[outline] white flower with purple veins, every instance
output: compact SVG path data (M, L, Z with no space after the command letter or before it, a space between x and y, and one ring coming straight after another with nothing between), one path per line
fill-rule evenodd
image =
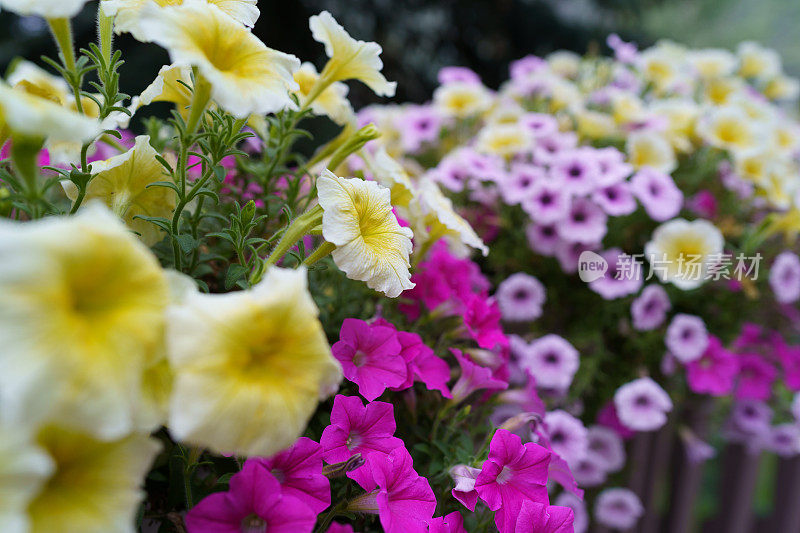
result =
M603 484L607 478L607 472L602 466L600 458L595 454L588 452L586 456L582 459L569 465L572 472L578 485L582 487L595 487Z
M575 464L586 457L588 450L588 432L581 421L563 410L555 410L547 413L544 418L544 424L547 430L548 439L552 449L569 464Z
M610 216L623 216L633 213L637 207L636 199L630 189L630 185L626 182L620 182L603 187L594 191L591 196L592 200L596 203Z
M520 322L536 320L542 313L542 309L546 296L545 288L537 278L523 273L514 273L500 284L496 292L495 297L500 308L503 320Z
M794 424L786 423L772 427L767 440L767 447L771 450L782 457L790 457L800 453L800 429Z
M625 464L626 456L623 441L617 432L610 428L604 426L596 425L588 428L588 442L589 454L596 456L600 464L601 468L607 472L615 472L620 470Z
M618 299L636 293L641 287L643 282L642 265L631 256L623 253L620 248L612 248L599 254L608 263L608 269L601 277L589 283L589 288L607 300Z
M792 303L800 299L800 258L795 254L789 251L784 251L776 257L770 270L769 278L769 282L776 299L779 303L785 304Z
M639 497L634 493L628 489L622 488L611 488L603 491L597 498L595 505L594 514L597 521L601 524L608 527L623 530L632 528L643 514L644 510Z
M593 156L594 149L589 148L578 148L573 150L563 151L555 155L550 165L550 179L573 195L583 195L588 194L596 188L596 177L599 173L599 167Z
M546 181L536 181L531 186L527 195L522 202L522 207L532 220L541 224L548 224L560 221L566 217L569 211L570 205L570 195L558 183Z
M520 125L527 129L536 140L558 134L559 128L557 119L553 116L548 114L534 113L526 113L518 121Z
M512 165L510 170L499 183L501 194L505 203L511 205L516 205L522 203L532 196L535 190L535 185L545 179L545 174L541 167L535 165L520 163Z
M773 416L773 411L767 404L761 401L753 400L739 400L733 406L731 410L729 430L736 434L752 435L763 434L769 429Z
M570 492L566 491L562 491L556 499L554 505L571 508L574 513L574 521L573 525L574 529L574 533L586 533L589 523L589 518L585 502Z
M638 171L630 180L630 186L633 193L639 200L647 213L653 220L661 222L675 217L681 210L683 203L683 194L668 174L649 167L645 167Z
M574 198L567 213L567 217L558 224L559 236L566 241L584 243L594 243L602 241L607 232L607 216L597 204L585 198Z
M526 237L530 248L534 251L545 256L553 256L560 241L555 224L546 224L530 223L526 228Z
M578 269L580 255L587 250L596 251L599 247L598 243L585 244L578 242L571 242L562 240L557 245L555 249L555 256L564 272L569 273L575 273Z
M699 317L693 315L683 314L677 314L673 318L666 331L665 341L666 346L675 358L685 364L698 359L703 355L709 344L709 335L703 320Z
M528 371L535 377L537 386L549 389L564 390L569 387L580 363L578 351L566 340L556 334L548 334L530 343L524 351L520 361L521 368Z
M672 403L669 396L655 381L648 377L637 379L622 386L617 390L614 396L614 402L618 416L623 425L635 431L650 431L657 430L667 422L667 413L672 410Z
M651 330L657 328L664 322L667 313L671 308L671 304L665 289L661 285L651 284L644 288L639 296L632 302L631 311L633 322L633 327L638 330L643 331Z

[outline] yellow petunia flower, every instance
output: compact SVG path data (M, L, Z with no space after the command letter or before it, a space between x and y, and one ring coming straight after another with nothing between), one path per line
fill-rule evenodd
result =
M29 16L33 15L51 19L56 18L71 18L78 14L88 0L0 0L0 9L10 11L22 16Z
M434 105L445 116L460 118L466 118L478 115L491 107L492 99L490 92L483 85L476 83L453 82L442 85L435 90L433 94Z
M413 189L414 187L408 174L401 164L388 155L385 147L381 146L375 151L374 155L370 155L365 149L363 152L363 156L373 178L379 183L391 190L391 203L395 206L407 206L413 197Z
M141 17L144 6L152 2L161 7L183 5L183 0L101 0L101 8L106 16L114 18L114 33L131 33L137 40L145 40L144 34L141 29L142 22ZM207 0L208 4L214 5L237 22L246 26L252 28L258 18L260 13L256 5L256 0Z
M496 125L490 124L481 129L477 137L476 146L477 150L484 153L497 155L508 158L530 149L533 140L528 130L518 124L500 124Z
M319 203L323 210L322 231L324 239L336 247L332 254L335 263L349 278L364 281L370 288L384 293L389 297L396 298L402 291L415 287L410 281L410 266L409 257L412 247L411 239L414 235L409 228L400 226L392 210L390 190L374 182L353 178L341 178L326 169L317 180Z
M698 133L706 142L715 147L735 152L747 150L758 147L763 141L759 128L746 113L737 107L721 107L713 110L698 123L697 128Z
M318 317L318 311L308 291L305 268L293 270L270 267L262 281L249 290L222 294L204 294L194 291L168 310L168 355L176 376L170 404L169 429L175 438L220 452L241 455L270 455L291 445L302 433L319 400L335 392L341 377L341 367L333 357Z
M148 187L153 183L171 179L156 157L160 154L149 144L149 136L136 136L134 147L124 153L106 160L92 163L93 177L87 186L85 200L100 199L118 216L123 219L129 228L139 234L146 245L151 246L160 241L164 235L163 230L151 223L136 217L146 216L159 217L170 217L175 207L175 194L171 189L164 187ZM62 183L68 197L74 201L78 193L77 187L71 182L66 181Z
M338 124L342 125L354 121L354 113L351 105L347 98L348 88L343 82L333 82L312 100L309 107L315 114L327 116ZM297 94L301 105L305 105L309 100L320 77L312 63L304 62L294 74L294 80L300 85Z
M628 138L626 144L626 151L628 156L628 160L635 168L639 169L648 166L666 173L671 173L677 166L677 161L674 150L668 141L660 134L653 132L640 132L631 134Z
M707 278L708 269L718 261L724 245L724 239L720 231L710 222L700 219L689 222L681 217L661 224L653 233L651 239L645 246L644 251L653 271L663 283L671 283L684 291L701 286Z
M30 442L27 434L15 428L0 426L0 522L5 532L12 533L25 533L30 531L30 522L26 511L29 503L41 489L46 478L50 476L54 468L54 463L44 450Z
M81 432L50 424L40 430L33 438L34 449L41 449L50 458L52 471L46 473L34 471L29 474L37 477L41 485L27 506L25 517L30 525L29 533L66 533L79 531L85 533L125 533L134 531L135 514L144 495L141 486L155 456L160 449L160 444L146 435L136 434L109 441L103 441Z
M149 105L154 102L167 102L174 103L177 110L185 120L188 116L188 107L191 103L192 93L188 87L192 87L191 78L191 67L174 64L162 66L155 80L138 96L134 96L128 109L134 114L140 107Z
M296 57L269 48L247 29L216 6L199 0L185 0L181 5L162 8L151 2L142 7L140 22L142 40L155 42L167 49L174 64L195 67L211 87L211 97L220 107L238 118L245 118L252 114L266 114L295 106L288 93L299 88L292 76L301 64Z
M324 45L327 56L330 58L321 72L320 77L323 81L318 87L324 87L333 82L354 79L363 82L379 96L394 96L396 88L396 82L388 82L381 72L383 65L380 56L382 49L377 43L357 40L350 36L347 32L333 17L329 12L325 11L309 18L309 25L313 38Z
M93 203L71 218L53 217L23 224L7 221L0 224L0 345L0 409L4 418L15 423L33 423L50 415L66 425L78 428L104 439L116 438L135 429L134 414L141 397L142 372L153 360L162 342L163 314L168 298L163 272L151 252L101 204Z

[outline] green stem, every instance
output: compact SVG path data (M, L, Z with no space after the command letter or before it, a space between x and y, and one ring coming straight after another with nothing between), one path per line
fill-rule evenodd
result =
M331 243L325 241L310 255L302 263L307 266L311 266L328 255L334 251L336 247Z
M256 261L256 265L250 276L249 283L253 285L257 284L261 279L266 268L277 263L294 245L297 241L310 232L313 228L321 223L322 213L322 209L318 204L296 218L284 232L279 242L266 259L262 261Z
M65 70L70 74L70 79L67 80L71 87L75 98L76 108L79 113L84 113L83 109L80 91L80 77L77 71L72 32L70 20L66 18L52 18L47 20L56 43L59 49Z

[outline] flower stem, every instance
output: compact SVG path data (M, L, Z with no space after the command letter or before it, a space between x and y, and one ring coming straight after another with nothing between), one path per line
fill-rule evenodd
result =
M289 226L284 233L278 244L269 255L261 264L257 264L256 270L251 274L250 283L255 285L260 280L266 267L276 264L292 247L299 239L309 233L309 231L320 223L322 216L322 209L318 204L296 218Z
M310 266L314 264L331 253L336 247L331 243L325 241L310 255L304 260L303 265Z

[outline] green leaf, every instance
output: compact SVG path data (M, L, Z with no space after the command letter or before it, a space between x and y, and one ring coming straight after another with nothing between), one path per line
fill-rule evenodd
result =
M196 241L191 235L187 234L180 234L175 237L181 249L185 253L189 253L193 251L196 246Z
M241 279L247 274L248 270L247 268L237 263L235 264L231 264L226 274L225 281L225 289L228 290L231 288Z

